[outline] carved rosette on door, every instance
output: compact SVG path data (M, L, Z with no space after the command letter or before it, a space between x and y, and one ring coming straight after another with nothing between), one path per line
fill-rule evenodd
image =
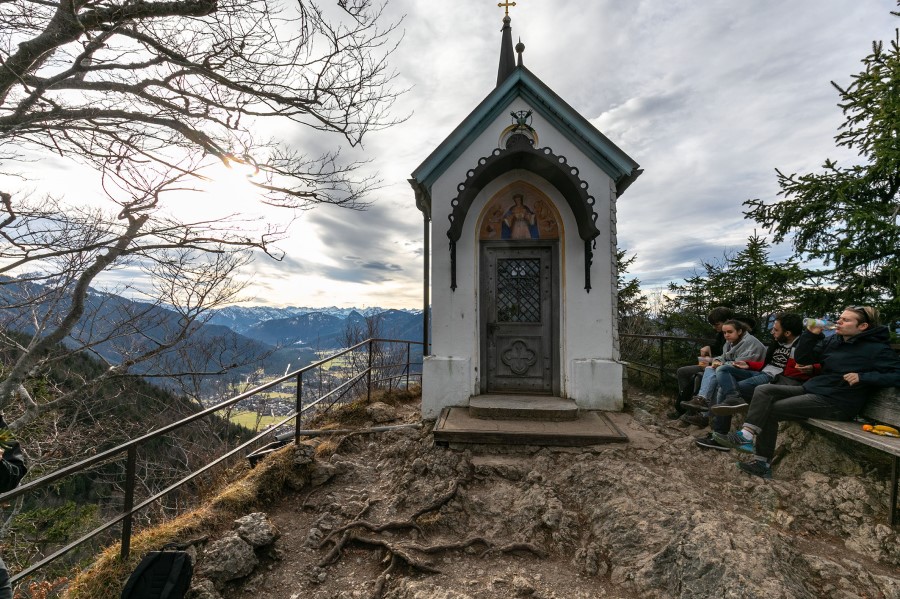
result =
M501 359L504 364L507 365L512 372L519 375L524 375L537 360L536 353L528 348L523 340L515 340L507 351L503 352Z

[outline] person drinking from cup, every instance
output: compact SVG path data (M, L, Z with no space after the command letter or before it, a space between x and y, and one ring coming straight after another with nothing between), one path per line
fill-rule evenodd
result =
M705 369L698 393L689 401L681 403L683 407L688 410L700 412L701 418L706 418L704 425L708 424L708 415L704 416L707 412L710 404L710 400L715 397L718 386L716 371L720 366L732 364L736 361L759 361L763 359L766 353L766 348L759 340L750 333L750 326L740 320L732 319L723 323L721 329L726 341L722 354L713 358L710 367Z
M676 373L678 388L678 396L675 402L675 411L669 416L673 419L680 419L685 410L680 405L692 398L696 389L695 379L702 375L705 368L711 364L712 356L722 354L726 340L721 330L723 324L734 316L734 312L731 308L720 306L712 309L707 316L707 322L715 329L716 335L712 343L699 349L698 365L689 365L678 368ZM686 426L691 423L685 423Z

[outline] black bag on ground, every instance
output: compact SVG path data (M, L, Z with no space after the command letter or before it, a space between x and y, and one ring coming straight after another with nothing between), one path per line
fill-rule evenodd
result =
M121 594L121 599L183 599L190 586L193 570L193 566L190 555L184 551L172 551L165 550L149 552L142 560L129 578Z

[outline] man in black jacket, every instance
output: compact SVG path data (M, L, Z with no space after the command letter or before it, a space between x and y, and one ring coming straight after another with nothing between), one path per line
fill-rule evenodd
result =
M874 308L850 306L842 312L836 324L836 336L824 337L821 327L813 327L803 333L799 339L795 355L798 364L821 363L822 374L809 379L801 386L763 385L756 388L742 429L725 435L713 433L717 442L744 452L754 453L754 461L737 464L744 472L771 479L770 463L774 453L779 421L812 418L832 420L850 420L860 411L868 397L875 388L900 386L900 359L888 344L889 336L887 327L877 325L877 312Z
M14 489L25 475L27 471L25 464L24 456L18 443L13 441L7 443L0 458L0 494ZM0 557L0 599L12 599L13 595L9 574L5 564ZM7 425L0 414L0 430L7 430Z

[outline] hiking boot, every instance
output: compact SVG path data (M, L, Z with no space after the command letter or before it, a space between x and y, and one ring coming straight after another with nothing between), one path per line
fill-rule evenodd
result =
M685 414L680 418L679 423L686 423L685 426L691 426L689 425L697 426L702 428L709 425L709 418L705 416L698 414Z
M707 400L701 396L697 395L699 396L694 396L691 400L681 403L681 407L686 410L703 412L708 410L709 406Z
M720 403L711 407L710 411L715 415L723 416L743 412L747 410L750 405L738 395L729 395Z
M749 474L760 477L764 479L771 479L772 475L771 466L762 460L754 460L749 462L738 462L737 466L741 470Z
M715 441L712 433L710 433L705 436L695 439L695 444L702 449L711 449L725 452L730 451L730 448L721 445Z
M723 446L731 448L741 452L752 453L754 452L754 446L753 441L748 440L738 432L731 432L726 435L719 433L713 432L712 436L715 441Z

